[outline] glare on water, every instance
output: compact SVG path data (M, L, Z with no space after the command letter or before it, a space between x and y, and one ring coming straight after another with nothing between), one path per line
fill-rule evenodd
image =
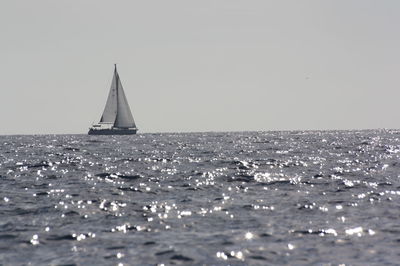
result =
M400 202L399 177L400 132L392 130L370 131L319 131L167 134L145 134L133 136L95 136L75 135L45 136L3 136L0 151L0 214L0 258L4 264L102 264L129 265L133 261L139 264L165 265L174 264L231 264L235 265L252 264L334 264L392 264L398 261L396 245L399 239L398 207Z

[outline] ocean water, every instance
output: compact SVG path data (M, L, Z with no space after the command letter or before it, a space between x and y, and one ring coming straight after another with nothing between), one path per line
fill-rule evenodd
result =
M368 131L313 131L169 134L142 134L127 136L48 135L38 136L0 136L0 265L262 265L396 265L400 264L400 130L373 130Z

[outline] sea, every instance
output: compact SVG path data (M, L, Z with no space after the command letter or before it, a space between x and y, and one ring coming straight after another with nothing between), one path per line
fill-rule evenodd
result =
M239 132L145 134L126 136L40 135L0 136L0 265L400 265L400 130L382 130L353 131L301 131Z

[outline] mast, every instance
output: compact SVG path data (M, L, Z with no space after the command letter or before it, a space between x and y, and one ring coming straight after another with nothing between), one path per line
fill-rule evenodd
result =
M119 80L118 81L119 77L118 76L116 64L114 64L115 68L114 72L116 85L116 95L117 103L116 107L117 105L116 111L117 109L116 118L118 117L118 107L119 103L118 96L118 90L119 90L118 86ZM115 120L114 123L115 125Z

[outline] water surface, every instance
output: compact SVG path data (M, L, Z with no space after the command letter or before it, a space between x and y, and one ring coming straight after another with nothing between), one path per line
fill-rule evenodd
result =
M0 261L5 265L33 264L122 265L193 264L220 265L274 265L278 264L305 265L368 265L397 264L400 260L400 160L400 132L393 130L369 131L322 131L164 134L143 134L127 136L46 135L42 136L0 136Z

